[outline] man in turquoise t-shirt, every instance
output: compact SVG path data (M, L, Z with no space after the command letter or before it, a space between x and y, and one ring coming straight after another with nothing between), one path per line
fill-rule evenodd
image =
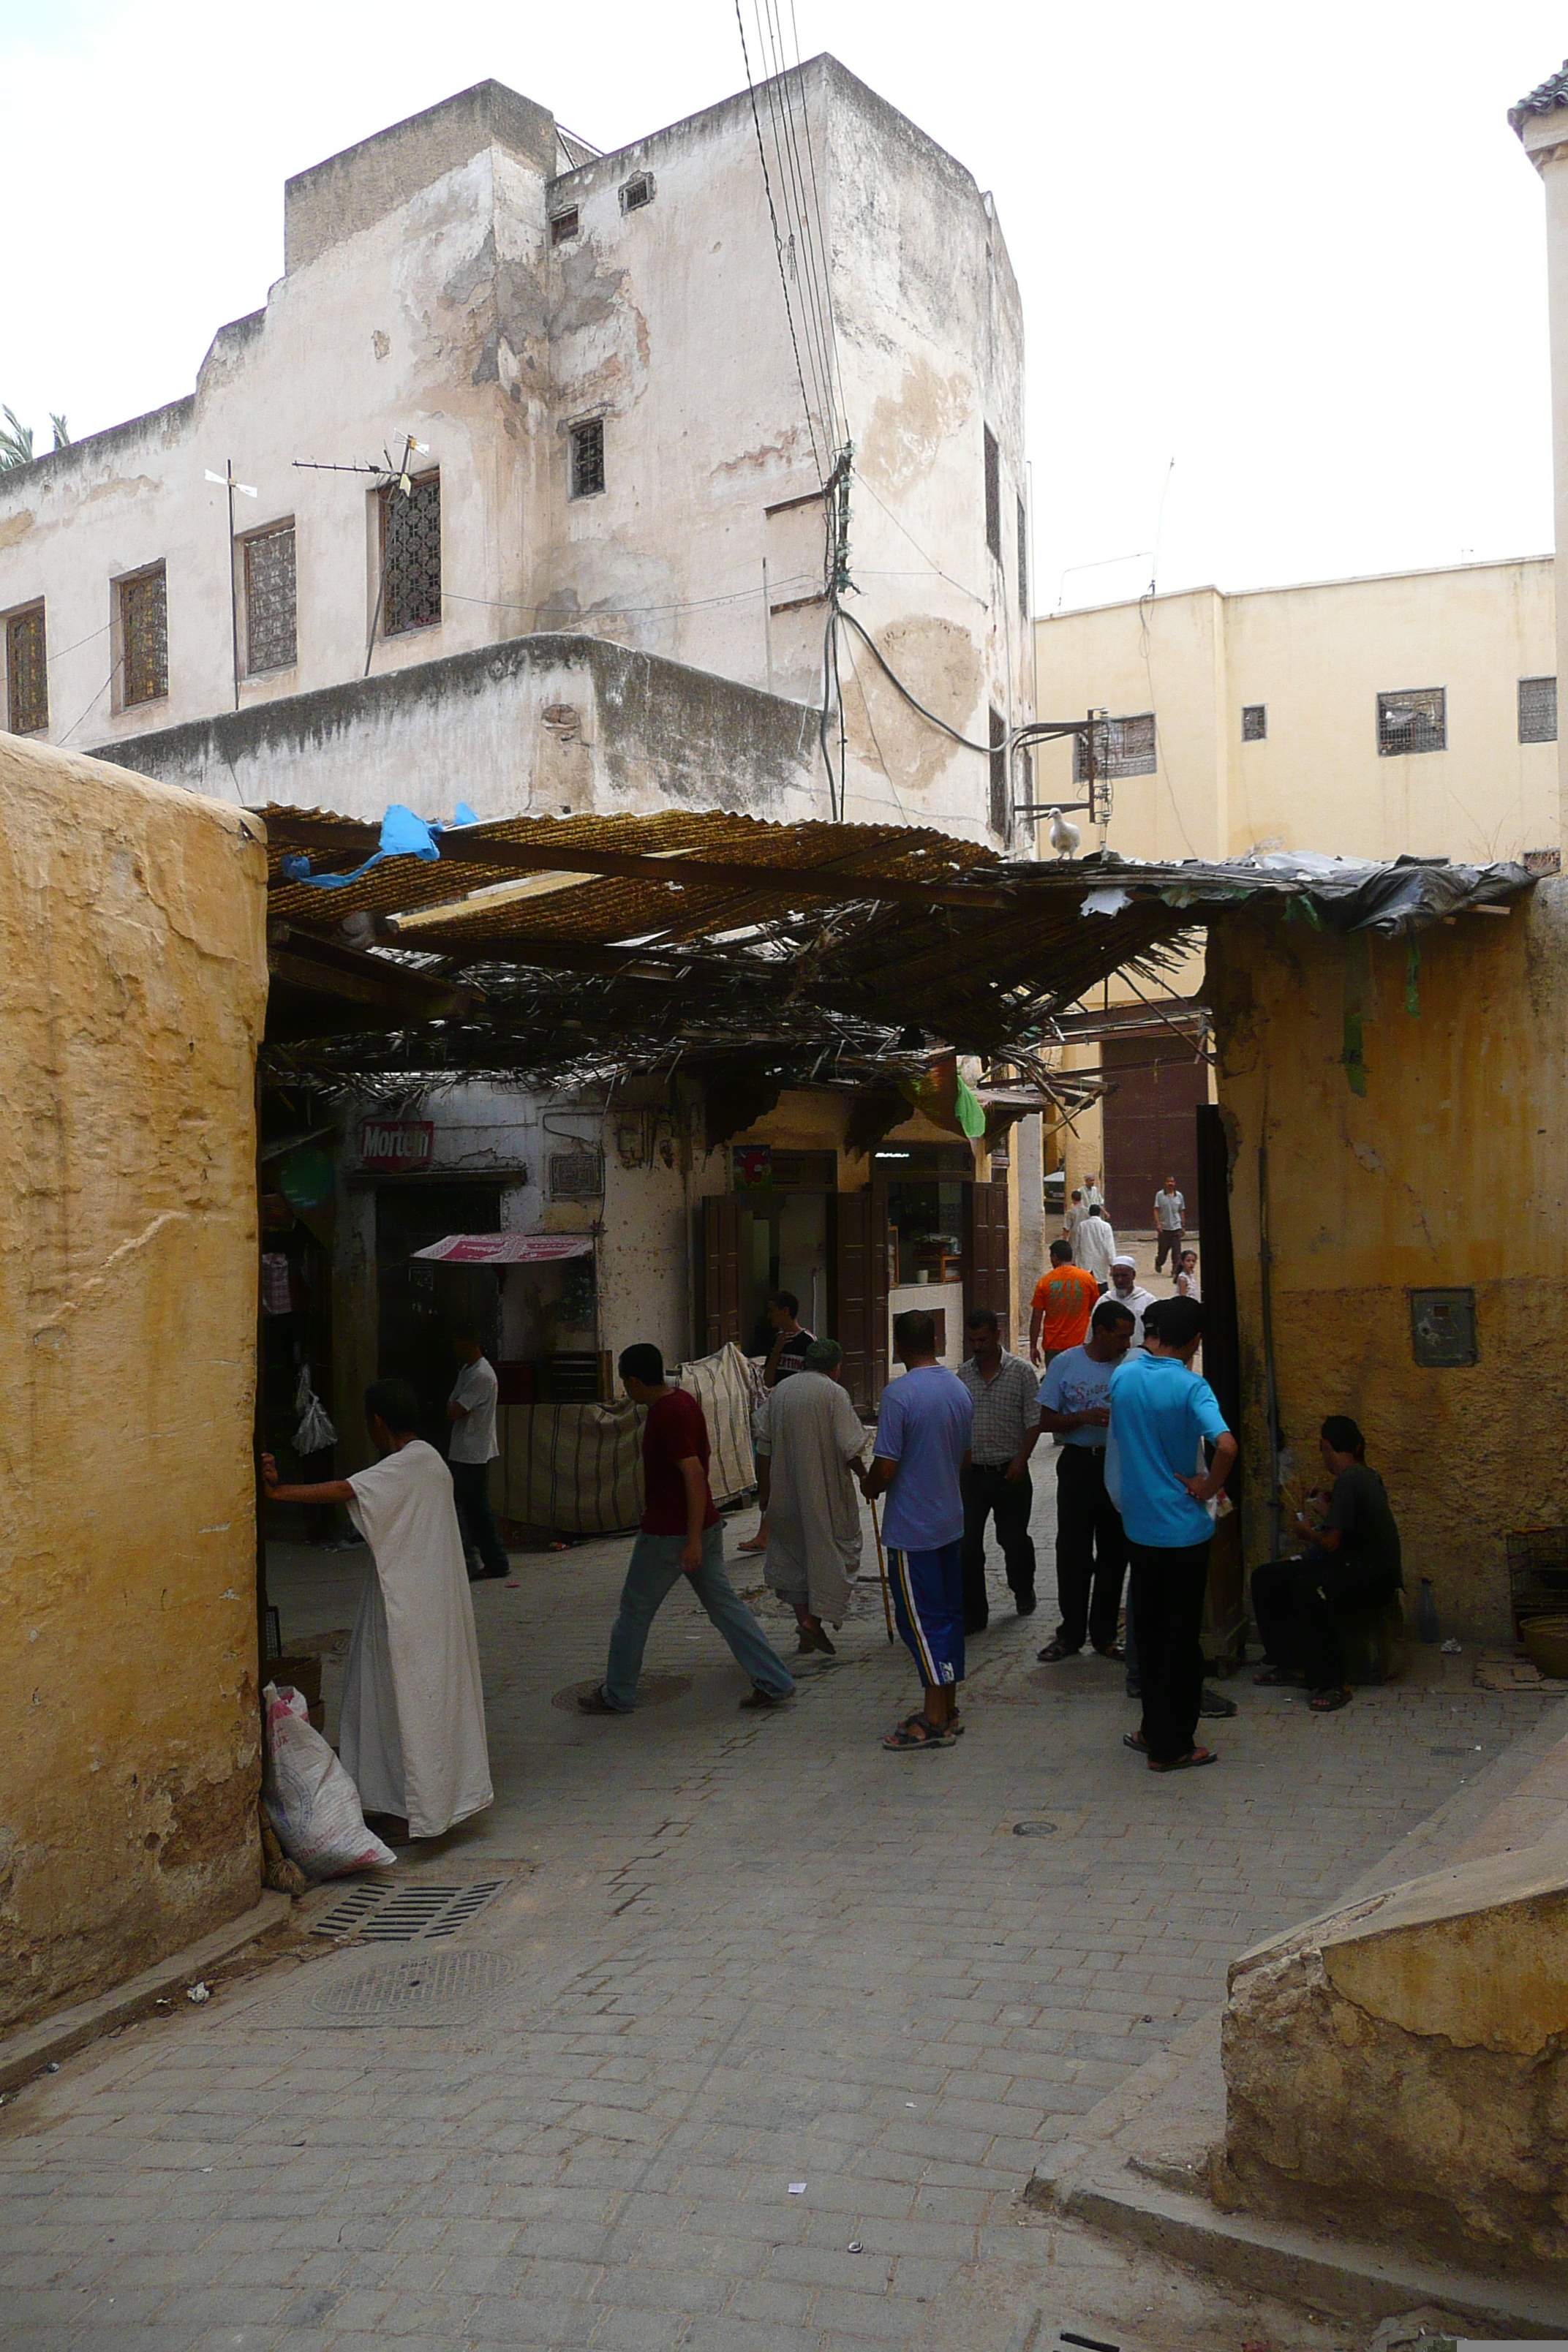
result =
M1114 1368L1110 1380L1111 1462L1107 1465L1107 1485L1115 1486L1128 1543L1132 1617L1136 1624L1143 1712L1140 1731L1124 1735L1125 1744L1146 1754L1152 1770L1203 1766L1216 1759L1212 1750L1194 1744L1202 1695L1201 1627L1213 1528L1205 1506L1222 1487L1238 1452L1210 1386L1190 1368L1202 1339L1204 1308L1196 1299L1159 1299L1145 1312L1144 1347ZM1200 1442L1215 1444L1212 1469L1201 1468Z

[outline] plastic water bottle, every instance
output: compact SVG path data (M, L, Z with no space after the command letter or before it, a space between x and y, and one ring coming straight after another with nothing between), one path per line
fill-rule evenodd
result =
M1440 1639L1440 1627L1433 1586L1429 1578L1422 1577L1419 1581L1416 1614L1417 1634L1421 1643L1436 1644Z

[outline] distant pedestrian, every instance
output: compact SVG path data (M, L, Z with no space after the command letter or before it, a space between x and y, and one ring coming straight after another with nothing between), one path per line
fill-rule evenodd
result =
M1063 1235L1076 1257L1076 1243L1079 1230L1092 1213L1080 1188L1075 1188L1071 1192L1063 1224Z
M1177 1296L1197 1299L1201 1298L1197 1252L1186 1246L1181 1253L1175 1284Z
M1335 1612L1347 1603L1367 1605L1387 1601L1404 1585L1400 1537L1382 1477L1366 1464L1364 1439L1353 1419L1335 1414L1323 1423L1319 1450L1332 1484L1324 1507L1298 1514L1297 1531L1306 1540L1300 1556L1258 1566L1251 1579L1254 1616L1265 1648L1265 1664L1253 1679L1261 1686L1278 1685L1300 1676L1310 1688L1312 1712L1333 1712L1349 1703Z
M1031 1360L1037 1366L1048 1365L1055 1352L1081 1344L1100 1293L1093 1276L1072 1262L1071 1244L1060 1239L1050 1245L1050 1266L1037 1284L1032 1301L1029 1344Z
M474 1327L460 1327L453 1337L453 1349L461 1367L447 1405L447 1417L451 1427L447 1455L470 1580L509 1578L511 1566L495 1523L489 1493L489 1463L500 1455L496 1430L499 1381L494 1369L483 1354L480 1335Z
M1017 1616L1032 1614L1036 1607L1036 1554L1028 1528L1034 1495L1028 1465L1040 1433L1036 1375L1028 1364L1002 1348L997 1316L991 1308L977 1308L965 1318L968 1356L957 1371L973 1403L969 1462L961 1477L964 1516L962 1566L964 1635L985 1630L990 1613L985 1581L985 1529L993 1517Z
M773 1708L790 1697L795 1685L750 1611L732 1590L724 1566L723 1530L709 1486L710 1442L701 1406L694 1397L667 1381L660 1349L642 1342L624 1349L616 1366L632 1402L648 1407L642 1442L646 1506L622 1590L604 1683L577 1702L584 1713L618 1716L633 1709L648 1630L661 1604L682 1574L689 1577L697 1598L752 1684L742 1707Z
M1094 1175L1090 1173L1086 1177L1083 1191L1085 1202L1091 1211L1103 1211L1104 1200Z
M770 1294L765 1312L771 1336L763 1372L763 1390L768 1392L804 1366L814 1335L798 1322L798 1297L783 1289ZM761 1411L753 1415L753 1441L758 1475L759 1527L755 1536L737 1545L738 1551L751 1555L767 1551L771 1472L768 1458L756 1443L766 1416Z
M1214 1752L1194 1743L1203 1694L1202 1623L1213 1528L1205 1505L1219 1494L1238 1452L1212 1390L1190 1367L1203 1338L1203 1308L1194 1300L1157 1299L1144 1318L1145 1344L1113 1370L1110 1385L1112 1457L1108 1463L1108 1486L1119 1503L1129 1544L1132 1611L1136 1622L1142 1702L1142 1727L1124 1736L1126 1745L1146 1755L1151 1769L1162 1772L1215 1761ZM1215 1445L1212 1468L1198 1471L1199 1445L1205 1439Z
M1105 1461L1110 1418L1110 1388L1112 1372L1128 1352L1133 1330L1133 1312L1124 1302L1109 1296L1097 1306L1087 1341L1055 1357L1037 1391L1041 1426L1058 1436L1057 1582L1060 1621L1056 1636L1037 1654L1041 1663L1058 1663L1079 1654L1087 1636L1097 1654L1119 1662L1122 1655L1117 1638L1128 1550L1121 1516L1106 1489Z
M771 1469L768 1546L764 1570L766 1584L795 1610L800 1653L836 1654L823 1621L839 1626L847 1612L850 1579L858 1575L863 1541L859 1501L851 1468L861 1461L867 1433L841 1382L843 1349L836 1340L812 1339L802 1369L776 1387L768 1401L766 1425L758 1451Z
M957 1690L964 1676L962 1541L964 1514L960 1474L968 1458L973 1406L963 1382L937 1362L935 1319L928 1311L909 1310L894 1318L894 1350L907 1370L883 1391L872 1463L860 1482L868 1499L889 1495L883 1529L899 1631L914 1658L922 1685L922 1708L890 1731L882 1745L896 1753L951 1745L963 1726L957 1722Z
M1157 1244L1154 1272L1158 1275L1163 1270L1168 1257L1172 1274L1175 1273L1180 1260L1184 1225L1185 1202L1173 1175L1167 1175L1162 1187L1154 1195L1153 1209Z
M1128 1253L1119 1253L1111 1261L1110 1284L1107 1296L1117 1299L1130 1309L1133 1318L1132 1348L1141 1348L1143 1341L1143 1318L1147 1308L1154 1303L1154 1296L1138 1282L1135 1258Z
M1098 1292L1102 1295L1110 1285L1111 1267L1117 1250L1115 1233L1103 1209L1097 1207L1077 1230L1074 1252L1075 1259L1095 1280Z

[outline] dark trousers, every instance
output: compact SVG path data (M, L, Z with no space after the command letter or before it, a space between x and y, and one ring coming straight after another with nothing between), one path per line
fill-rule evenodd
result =
M1345 1678L1336 1622L1336 1608L1352 1603L1370 1606L1384 1600L1395 1589L1391 1580L1378 1580L1334 1555L1319 1552L1301 1559L1271 1561L1255 1569L1251 1580L1253 1612L1268 1664L1300 1669L1310 1689L1320 1690L1342 1686Z
M1115 1644L1128 1552L1121 1519L1105 1487L1105 1447L1075 1445L1069 1442L1062 1444L1058 1458L1057 1582L1061 1621L1057 1637L1065 1650L1077 1653L1087 1636L1097 1651L1106 1651Z
M966 1632L977 1631L988 1623L988 1603L984 1577L986 1523L994 1515L996 1536L1003 1551L1007 1582L1016 1601L1027 1603L1035 1599L1036 1554L1028 1526L1032 1508L1032 1484L1027 1471L1017 1480L1007 1480L1004 1466L970 1465L961 1472L964 1520L962 1551L963 1623Z
M1211 1539L1186 1548L1151 1547L1130 1541L1131 1606L1135 1616L1142 1705L1142 1732L1151 1761L1168 1764L1194 1748L1204 1678L1201 1634Z
M1157 1235L1157 1246L1154 1270L1158 1275L1164 1266L1168 1251L1170 1262L1170 1272L1173 1277L1179 1269L1181 1254L1184 1244L1184 1234L1182 1228L1171 1230L1161 1230Z
M460 1528L470 1563L476 1552L486 1573L495 1577L510 1574L510 1560L497 1531L488 1492L488 1464L448 1462Z

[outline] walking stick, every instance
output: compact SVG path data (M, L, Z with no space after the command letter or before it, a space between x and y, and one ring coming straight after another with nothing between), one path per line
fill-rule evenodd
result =
M875 1497L870 1498L870 1511L878 1556L881 1591L883 1601L888 1640L890 1644L896 1640L891 1610L886 1561L879 1523Z

